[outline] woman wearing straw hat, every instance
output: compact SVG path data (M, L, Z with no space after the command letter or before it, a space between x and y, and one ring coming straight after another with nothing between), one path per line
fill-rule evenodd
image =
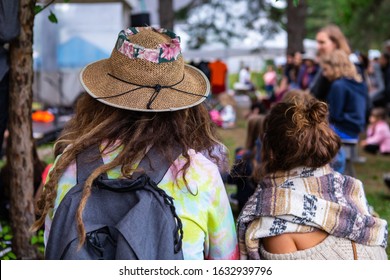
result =
M191 66L185 64L180 49L180 38L168 30L148 27L137 27L121 31L110 58L98 61L86 66L80 74L80 80L88 94L81 97L77 105L74 118L68 124L55 147L57 158L40 201L41 218L35 224L36 228L45 223L45 239L49 235L51 222L57 208L65 194L76 184L77 172L75 162L76 155L93 145L99 144L104 165L90 175L85 184L81 202L87 200L93 180L105 171L110 179L130 176L149 148L153 147L172 163L171 167L157 186L173 198L177 213L183 223L184 236L183 243L183 251L184 259L236 259L238 255L234 221L226 192L217 165L219 161L215 147L221 146L215 135L215 130L202 103L208 95L210 90L209 82L202 72ZM79 207L77 215L79 228L83 227L82 213L83 209ZM175 146L180 148L182 152L178 158L172 158Z

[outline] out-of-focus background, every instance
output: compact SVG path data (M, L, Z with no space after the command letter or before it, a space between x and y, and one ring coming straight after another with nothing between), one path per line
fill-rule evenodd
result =
M130 26L151 26L171 29L181 37L183 55L187 63L199 68L211 79L213 64L221 63L227 68L223 93L229 96L230 101L225 103L213 95L206 105L220 118L224 118L222 108L231 105L234 110L234 116L228 115L229 120L213 119L218 127L219 135L229 151L228 158L231 167L234 162L237 148L245 146L248 116L253 112L253 98L260 100L266 108L269 104L264 75L270 65L276 73L275 91L281 87L289 57L298 53L303 61L311 59L315 64L317 48L316 34L320 28L332 23L338 25L347 38L352 51L351 59L357 66L364 64L359 59L362 55L367 61L367 77L370 63L376 62L383 53L390 52L390 0L332 0L326 1L304 0L111 0L37 0L20 0L20 35L9 42L0 42L9 54L10 80L10 98L9 129L5 131L0 162L3 183L2 198L6 198L0 222L0 259L33 259L42 257L43 247L42 231L33 234L27 230L36 217L31 203L37 184L41 184L40 175L47 164L53 163L53 144L72 115L75 103L84 91L79 81L79 74L82 67L96 60L108 58L114 46L119 31ZM390 189L386 184L385 178L390 171L390 156L370 155L357 145L353 148L359 155L350 163L351 173L363 182L369 203L380 217L390 222ZM250 91L241 83L240 74L244 67L248 69L254 90ZM237 186L226 183L234 215L239 215L234 195Z

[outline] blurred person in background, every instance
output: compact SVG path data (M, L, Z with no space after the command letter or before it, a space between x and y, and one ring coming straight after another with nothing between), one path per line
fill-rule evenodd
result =
M305 90L309 88L309 87L312 83L316 75L318 70L318 66L316 60L316 56L315 54L311 52L306 52L302 57L303 62L300 68L298 76L298 80L297 84L300 89Z
M267 69L263 76L264 83L267 96L267 97L271 103L272 102L275 100L275 92L277 84L277 74L275 70L273 65L269 64L268 66L267 64Z
M382 107L388 109L390 109L388 107L390 103L390 54L386 52L382 53L379 59L379 64L381 68L382 75L383 81L384 86L382 90L377 92L371 96L371 100L374 107Z
M348 55L352 52L349 46L346 38L338 26L334 25L329 25L320 29L316 36L317 46L318 55L320 60L323 55L328 54L337 49L344 51ZM321 67L320 68L311 85L309 89L312 94L317 98L322 101L326 101L330 86L331 82L323 76Z
M329 92L326 99L329 106L329 120L338 135L343 139L357 139L360 133L364 130L366 123L366 116L368 104L368 90L360 75L357 72L356 68L344 51L340 50L336 50L321 57L321 61L322 75L331 82Z
M256 187L256 183L253 179L253 171L258 168L261 163L261 142L264 132L264 124L265 114L260 114L254 115L248 118L245 148L237 148L235 154L235 161L228 177L228 183L236 185L237 191L234 195L238 202L238 212L241 212L245 204L253 193Z
M384 89L384 83L383 76L380 63L379 64L379 59L381 55L379 51L378 52L373 54L374 55L369 56L369 62L367 72L367 84L369 88L370 103L372 104L374 99L376 99Z
M387 119L386 112L384 108L379 107L373 109L369 118L370 123L367 129L366 138L359 143L364 149L365 151L376 155L379 151L383 155L390 155L390 130L388 122L387 124Z

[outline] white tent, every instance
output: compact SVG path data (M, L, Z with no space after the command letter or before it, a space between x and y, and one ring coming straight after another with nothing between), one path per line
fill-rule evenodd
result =
M232 40L232 44L229 46L225 46L220 43L212 43L204 45L199 49L193 50L188 48L186 43L191 39L182 31L179 25L175 30L181 37L184 44L184 49L183 54L186 60L200 60L211 61L219 58L226 62L230 72L234 73L238 72L242 64L249 66L254 71L259 71L263 69L266 60L274 60L275 64L283 64L285 60L285 56L287 47L287 31L281 30L271 38L265 38L260 34L250 30L244 40ZM304 45L305 51L316 51L316 40L304 39Z

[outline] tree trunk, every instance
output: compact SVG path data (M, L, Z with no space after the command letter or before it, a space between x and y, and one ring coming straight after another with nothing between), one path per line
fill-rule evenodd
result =
M173 31L174 25L174 17L173 4L173 0L159 0L159 13L160 27L168 29Z
M7 162L10 168L10 206L11 224L13 232L12 248L18 259L36 259L38 256L37 251L30 241L32 234L29 229L35 219L33 197L33 147L31 114L32 108L32 86L33 78L32 55L33 30L34 18L34 8L36 0L20 0L19 5L19 16L21 31L17 39L12 42L10 48L10 76L9 121L8 125L9 131L9 137L7 147Z
M297 6L294 5L293 0L288 0L287 9L287 34L288 38L287 53L304 52L303 41L306 35L305 23L306 19L307 9L306 0L300 0Z

